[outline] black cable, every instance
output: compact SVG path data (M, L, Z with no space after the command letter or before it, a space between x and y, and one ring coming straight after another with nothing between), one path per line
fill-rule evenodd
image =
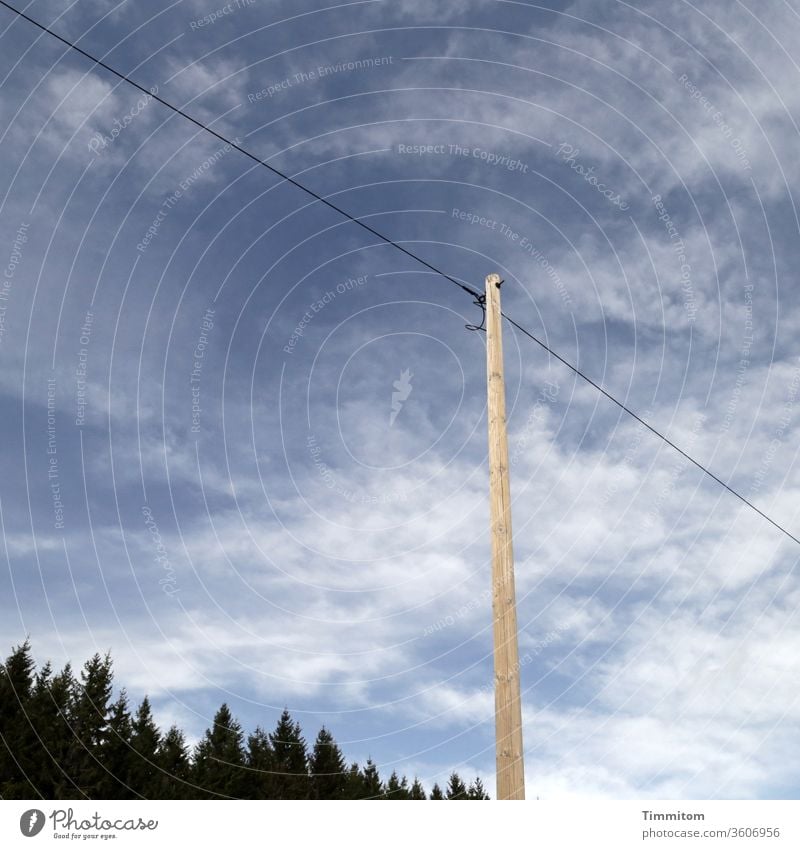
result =
M1 5L110 73L134 87L193 124L231 147L380 239L460 288L472 296L480 307L484 297L480 292L452 277L338 206L193 117L117 70L3 0L0 0ZM726 490L800 546L800 540L699 462L692 457L592 379L505 313L500 313L510 324L589 384L605 397L689 461ZM468 329L483 329L468 324Z
M377 237L382 241L393 246L427 268L451 282L474 297L478 297L480 292L450 276L338 206L255 155L239 145L138 83L123 73L115 69L49 28L12 6L4 0L0 0L0 4L30 23L88 59L98 66L124 81L169 109L283 179Z
M613 396L591 378L556 352L509 316L502 312L503 317L514 327L541 347L560 362L589 384L605 397L676 451L746 505L799 545L799 539L771 518L741 494L726 483L664 435L648 423L632 410Z

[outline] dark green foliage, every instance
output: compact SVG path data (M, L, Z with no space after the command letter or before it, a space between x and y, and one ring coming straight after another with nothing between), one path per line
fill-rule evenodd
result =
M306 746L299 724L293 721L287 709L284 709L274 732L269 735L274 756L275 784L276 791L272 798L291 799L302 799L309 798L310 784L308 773L308 760Z
M149 699L145 696L135 715L131 724L131 747L129 783L132 792L144 798L154 798L160 777L157 762L157 755L160 744L160 733L154 721Z
M309 770L311 786L311 798L318 799L342 799L347 798L347 768L344 756L329 731L324 726L317 736L309 762Z
M371 799L379 799L383 797L383 788L378 770L376 766L370 758L368 758L362 774L362 798Z
M365 798L365 785L363 773L358 764L354 762L351 765L347 773L345 785L345 798L353 800Z
M160 742L156 754L156 764L158 771L156 777L155 792L151 798L162 799L180 799L193 797L193 788L190 783L192 766L190 761L188 748L183 733L176 726L172 726Z
M396 771L393 771L386 785L385 792L385 799L394 800L410 799L411 795L406 777L398 778Z
M425 789L416 777L411 785L394 770L385 785L371 757L362 769L356 761L348 767L342 751L327 728L319 730L310 756L299 724L284 709L272 734L259 727L245 739L242 728L224 703L217 712L211 725L191 754L182 731L174 725L163 735L155 723L150 702L146 695L133 714L124 688L114 700L111 656L96 654L85 664L77 681L68 663L57 675L47 662L36 675L29 642L25 640L0 667L0 799L207 799L230 798L259 799L426 799ZM447 799L488 799L479 777L467 788L454 772L447 787ZM444 799L440 787L434 784L430 799Z
M490 797L486 792L480 778L476 777L469 787L467 793L468 798L474 800L488 800Z
M70 759L69 752L76 742L70 723L71 710L77 686L68 663L58 675L53 676L48 662L37 676L28 713L37 738L36 754L31 774L36 777L37 795L49 799L68 799L81 797L66 767Z
M25 708L30 702L34 681L34 662L31 656L29 640L26 640L21 646L17 646L4 664L0 668L0 774L3 780L2 787L3 798L10 799L30 798L37 795L31 772L32 760L35 756L35 740Z
M465 784L455 771L450 776L447 789L446 796L448 800L465 800L469 798Z
M124 689L110 709L108 739L103 750L102 761L107 770L101 786L101 794L103 798L116 799L130 798L131 748L132 725L126 693Z
M194 779L202 796L222 798L238 798L242 796L246 780L245 767L245 753L243 743L243 733L240 725L233 717L227 705L223 704L215 715L212 728L206 731L204 737L196 747L194 759Z
M247 768L245 793L244 798L255 799L271 798L276 785L275 768L275 758L269 736L259 725L248 738L246 761Z
M110 655L103 657L96 653L83 667L80 683L76 687L72 705L69 711L69 721L76 740L68 749L67 769L78 790L79 797L102 798L103 789L112 776L104 765L103 751L110 738L110 705L113 678Z

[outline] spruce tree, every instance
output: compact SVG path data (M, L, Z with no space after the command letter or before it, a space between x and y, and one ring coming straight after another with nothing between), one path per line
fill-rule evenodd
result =
M291 799L304 799L309 797L308 761L306 743L302 735L300 726L291 719L288 709L284 709L274 732L269 735L274 757L277 793L274 798Z
M246 762L248 770L245 791L245 798L252 799L269 799L274 797L276 786L276 777L274 773L274 755L268 734L258 725L253 734L248 736Z
M345 798L352 800L366 798L364 775L357 762L353 762L347 772L345 786Z
M175 725L163 736L155 723L147 696L132 717L124 688L112 704L113 674L110 656L94 655L84 666L77 682L68 663L57 676L47 662L36 675L28 641L17 647L0 667L0 799L40 797L55 800L94 798L131 798L170 799L187 798L370 799L426 799L425 791L416 776L412 785L394 770L384 786L376 764L369 757L363 770L355 761L349 768L329 729L321 728L309 757L299 724L284 710L273 733L267 734L260 726L248 737L245 751L243 730L224 703L214 717L214 722L190 756L183 733ZM457 773L451 774L447 789L447 799L489 799L479 777L466 788ZM445 798L437 783L429 794L431 799Z
M371 758L368 758L363 772L363 798L374 799L379 799L383 798L383 787L378 770Z
M37 765L35 772L38 777L39 792L43 798L58 800L72 799L80 796L68 768L70 763L75 761L72 750L77 744L71 725L71 713L77 686L69 662L56 676L51 676L51 666L47 662L37 675L31 702L31 717L38 736Z
M81 679L76 689L70 719L75 738L68 759L67 767L81 795L91 798L100 798L103 786L108 778L108 772L103 764L103 750L109 738L110 699L112 694L112 663L109 653L103 657L96 653L84 666L81 672Z
M391 800L402 800L411 798L407 780L404 775L400 780L395 770L393 771L386 785L385 792L385 798Z
M188 750L183 732L173 725L160 741L156 755L156 765L158 769L155 799L174 799L193 798L193 789L190 783L191 764Z
M203 738L196 747L194 761L194 780L201 792L201 797L220 798L242 798L245 780L245 755L243 743L243 733L240 725L233 717L227 705L223 704L215 715L212 729L207 730Z
M315 799L341 799L346 798L347 783L346 762L340 748L328 730L323 726L317 736L309 762L309 768L311 788L311 797Z
M137 798L132 794L130 787L131 744L132 724L126 694L124 688L110 710L108 739L102 750L103 765L108 769L99 789L100 798L119 799Z
M0 797L7 799L29 798L38 795L35 776L31 775L32 759L35 755L35 739L28 714L34 679L33 672L35 665L30 652L30 645L28 640L15 648L0 669Z
M52 667L48 661L35 676L26 708L26 713L31 737L29 741L22 740L15 743L13 747L16 761L28 778L31 788L36 790L30 795L40 795L44 798L53 798L53 785L48 776L48 771L53 765L49 763L48 753L40 740L41 730L45 725L47 706L43 698L52 680ZM0 786L5 774L0 766ZM0 753L2 750L2 742L0 742ZM0 796L4 796L1 788Z
M132 721L129 779L130 787L134 795L149 799L154 798L159 784L159 770L157 764L157 754L161 740L159 731L153 718L149 698L145 695Z
M468 798L467 793L467 789L464 783L457 773L453 772L450 776L447 789L446 798L449 800L465 800Z
M478 800L488 800L490 797L486 792L480 778L476 777L469 787L467 794L469 799Z

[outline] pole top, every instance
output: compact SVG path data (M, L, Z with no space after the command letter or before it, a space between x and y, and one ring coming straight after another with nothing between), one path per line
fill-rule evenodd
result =
M492 273L486 276L485 281L487 287L493 284L499 289L503 282L503 280L498 273Z

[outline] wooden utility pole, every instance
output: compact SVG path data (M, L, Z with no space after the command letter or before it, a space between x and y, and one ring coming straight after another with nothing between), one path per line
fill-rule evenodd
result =
M501 277L491 273L485 279L485 296L487 348L488 420L490 479L490 500L494 637L497 799L524 799L524 776L517 626L512 539L511 504L508 463L500 295Z

